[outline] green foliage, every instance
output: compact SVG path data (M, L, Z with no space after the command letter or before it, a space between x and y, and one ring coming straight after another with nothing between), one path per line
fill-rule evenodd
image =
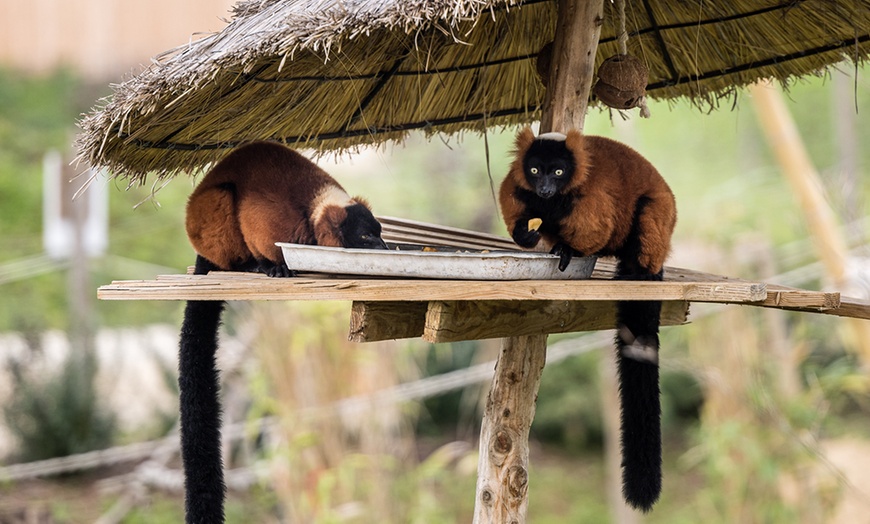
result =
M96 358L90 350L79 352L72 350L56 372L37 376L27 373L22 362L12 361L8 367L13 380L14 396L2 407L6 426L18 441L18 451L22 460L38 460L70 455L110 447L115 431L115 416L104 409L95 387L97 368Z
M600 450L603 434L601 388L599 380L600 358L615 358L609 349L580 355L549 365L543 371L532 429L533 437L543 442L576 452L583 450ZM664 370L660 373L663 432L678 431L687 423L696 423L703 400L700 384L689 372ZM668 353L676 353L675 348L669 346Z
M0 263L42 253L42 167L44 154L49 150L68 151L74 136L76 120L99 95L69 71L58 71L46 76L30 76L14 71L0 70L0 217ZM194 262L194 254L186 239L183 226L184 202L191 186L181 179L160 190L158 199L148 187L126 187L118 181L109 189L110 255L104 259L92 261L92 282L103 284L115 279L153 278L157 273L179 272ZM4 284L0 298L0 331L36 328L67 328L66 270L59 268L50 273ZM169 318L180 318L180 305L172 302L131 303L110 303L96 302L95 307L96 325L125 325L164 322Z
M674 427L683 422L697 423L703 401L703 391L697 378L689 372L681 371L662 370L660 380L663 428Z
M455 434L463 429L464 423L470 424L470 429L474 430L478 427L477 418L477 400L481 390L481 386L473 386L459 390L452 391L422 400L422 410L416 421L416 432L421 435L443 435L446 431ZM444 344L428 344L422 352L421 372L423 376L432 376L468 367L473 364L479 345L477 340Z
M535 437L543 441L563 446L574 451L591 446L599 449L603 432L601 410L601 398L598 378L599 358L608 358L611 354L586 353L545 367L541 380L532 432Z

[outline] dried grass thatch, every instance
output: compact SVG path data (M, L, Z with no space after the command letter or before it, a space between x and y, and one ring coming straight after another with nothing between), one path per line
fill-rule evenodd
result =
M142 182L149 171L158 177L193 171L220 158L231 146L257 139L270 139L325 151L402 139L410 129L447 133L535 121L545 92L535 72L535 56L553 38L558 4L550 0L244 0L234 8L234 20L222 31L160 55L149 69L115 87L114 95L82 121L78 145L82 158L95 167L106 167L132 183ZM648 95L656 100L686 97L701 107L714 107L737 88L765 77L786 81L789 77L815 73L847 58L859 63L870 51L870 0L729 0L725 2L675 0L627 0L628 49L649 65ZM606 0L598 61L617 53L617 9Z

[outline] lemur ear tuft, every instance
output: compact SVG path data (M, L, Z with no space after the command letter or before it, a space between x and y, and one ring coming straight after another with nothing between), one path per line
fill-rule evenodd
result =
M567 132L565 142L566 148L573 152L575 156L579 154L582 150L583 146L583 136L579 130L575 129L572 129Z
M364 207L370 211L371 211L371 207L368 201L362 197L356 196L351 199L354 203L362 205Z
M517 155L520 157L524 156L527 151L536 138L530 127L526 126L518 133L514 143L517 151Z

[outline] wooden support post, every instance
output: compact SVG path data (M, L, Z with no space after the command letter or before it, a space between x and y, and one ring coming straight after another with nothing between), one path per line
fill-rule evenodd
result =
M542 133L553 131L564 132L570 129L583 130L588 100L593 79L597 49L603 17L603 0L558 0L558 23L553 43L547 92L544 101L540 129Z
M506 338L498 358L492 384L488 394L482 423L474 520L473 524L494 523L524 523L528 504L527 494L528 484L528 434L535 412L535 402L546 357L546 335Z
M473 523L524 524L526 520L528 467L528 434L534 415L535 403L546 356L546 334L504 339L484 414L481 430L477 488ZM594 67L603 15L603 0L558 0L558 23L554 39L547 92L544 103L540 132L565 132L571 128L582 130L594 73Z

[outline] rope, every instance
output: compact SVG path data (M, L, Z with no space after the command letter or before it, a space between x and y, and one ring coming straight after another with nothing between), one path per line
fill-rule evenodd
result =
M620 55L628 55L627 44L629 37L626 26L625 0L615 0L618 13L618 32L617 43ZM644 95L637 100L635 106L639 108L639 113L642 118L650 118L651 114L646 101L646 96Z
M626 28L625 0L615 0L617 9L619 14L618 19L619 24L617 42L620 54L624 55L628 54L627 49L627 42L629 37Z

